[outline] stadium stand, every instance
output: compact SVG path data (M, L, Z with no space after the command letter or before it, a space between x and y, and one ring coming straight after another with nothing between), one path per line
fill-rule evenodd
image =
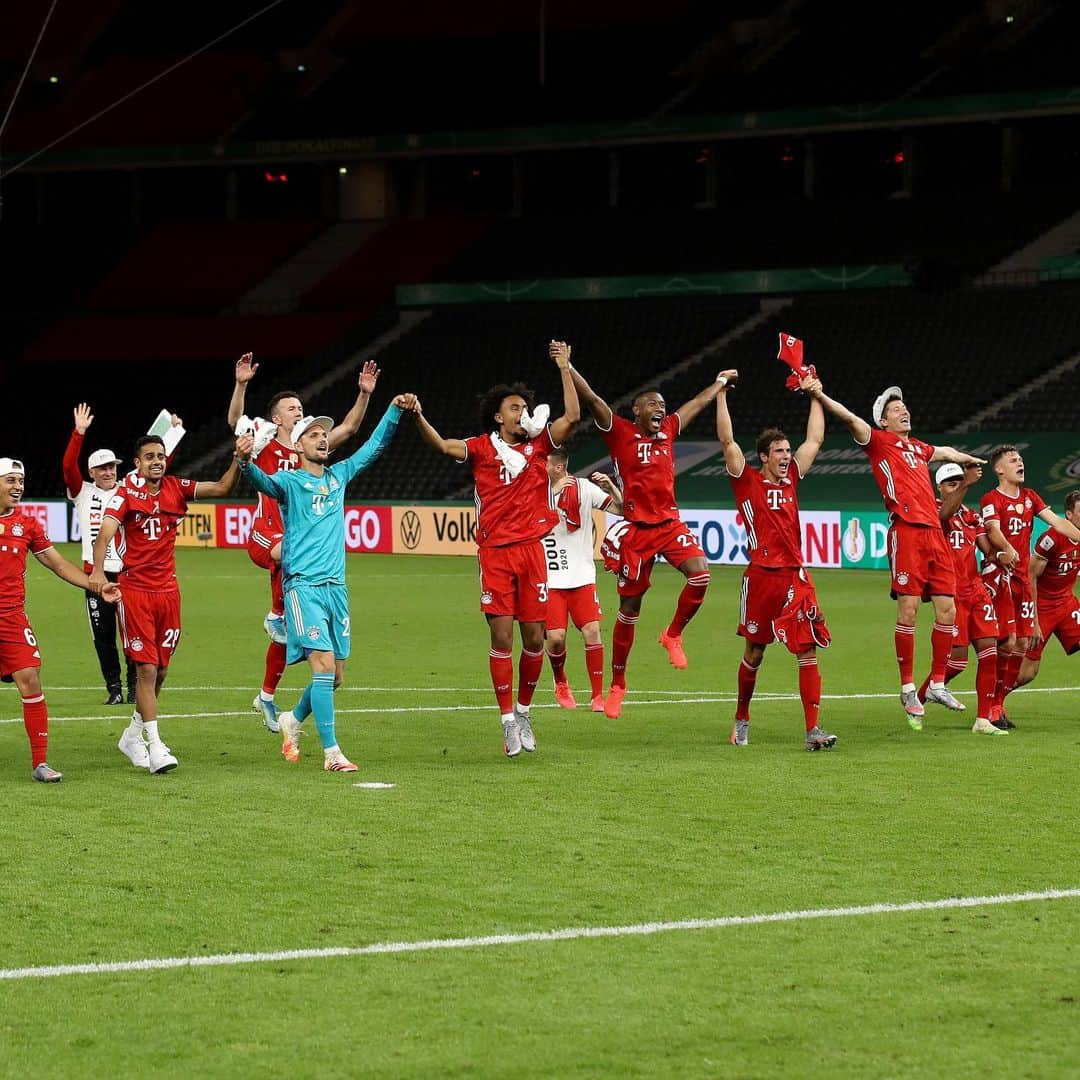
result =
M326 228L324 222L309 219L287 220L193 221L160 224L150 230L84 300L86 309L93 311L167 311L171 312L221 310L234 304L245 292Z
M1077 210L1077 193L1074 185L1042 186L1012 195L990 191L972 191L965 200L965 214L955 213L955 196L928 194L912 200L856 198L811 202L802 199L736 200L715 210L663 211L641 214L615 212L506 219L451 266L449 279L461 281L711 271L718 270L891 263L914 257L952 277L979 272Z
M916 432L945 431L1080 349L1080 287L1063 285L1051 288L982 290L937 295L906 291L887 291L851 297L839 293L798 296L789 308L724 351L718 366L739 368L742 378L732 405L743 435L774 424L797 433L805 428L805 403L795 395L778 391L786 371L775 359L779 331L795 334L806 341L806 359L816 364L829 394L866 418L877 391L895 382L904 389ZM718 362L708 358L673 382L660 384L671 406L697 391ZM1008 417L1008 426L1044 427L1041 410L1024 406ZM702 415L690 434L707 439L714 433L713 417Z

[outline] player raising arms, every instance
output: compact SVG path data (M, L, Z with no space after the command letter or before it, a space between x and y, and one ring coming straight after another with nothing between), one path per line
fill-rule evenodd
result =
M914 683L915 624L921 596L928 591L935 610L935 623L931 634L932 662L926 699L960 712L964 708L943 685L956 616L954 596L956 585L952 556L941 526L927 465L939 461L965 465L985 462L947 446L934 447L911 436L911 418L899 387L890 386L873 403L874 428L818 388L810 392L819 399L826 410L844 423L870 460L873 476L890 516L888 547L892 574L891 591L899 607L894 637L901 684L901 701L912 729L922 730L924 710Z
M282 755L290 764L299 761L300 724L313 712L324 754L324 770L331 772L356 772L356 766L345 757L337 742L333 693L343 680L345 663L351 652L351 622L345 564L345 497L348 484L379 457L395 435L402 411L416 407L414 394L396 396L369 439L348 458L329 467L329 436L334 427L331 417L304 417L293 426L294 444L301 457L299 469L267 473L249 462L250 445L238 449L242 465L256 490L272 497L284 507L283 569L288 633L288 663L307 659L313 676L294 709L278 716L283 738Z
M674 491L674 441L726 384L720 374L712 384L669 415L663 395L657 390L646 390L636 396L632 404L633 422L617 415L592 388L576 368L572 375L582 404L590 410L614 461L623 490L625 522L619 523L618 548L608 543L605 561L609 569L617 568L620 605L613 634L612 655L612 682L604 707L608 718L619 718L626 691L625 673L644 594L649 588L654 557L660 554L686 577L673 619L659 637L672 665L681 669L688 666L682 643L682 632L702 604L711 577L703 549L680 518Z
M1080 568L1080 545L1057 531L1049 530L1036 543L1030 563L1029 576L1034 612L1034 627L1024 661L1015 682L1016 687L1026 685L1036 677L1041 663L1042 652L1051 635L1057 636L1066 655L1072 655L1080 649L1080 602L1073 591ZM1080 489L1066 494L1064 505L1066 520L1075 528L1080 529Z
M591 688L591 711L603 713L604 648L600 628L601 611L596 584L592 510L608 510L618 515L622 508L622 494L609 475L597 472L588 479L576 477L568 472L568 456L565 450L553 450L548 458L547 468L554 505L560 522L543 540L546 555L549 592L545 633L546 651L553 671L556 702L563 708L576 709L576 702L565 672L567 626L571 618L585 642L585 661Z
M956 635L946 667L946 684L967 667L969 646L974 646L977 659L976 686L977 716L971 731L983 734L1008 734L992 724L997 676L997 642L1000 636L992 591L981 576L976 557L976 548L985 556L990 553L991 546L980 516L963 504L964 495L982 476L982 466L947 463L940 466L935 473L935 481L940 492L939 517L953 557L956 580ZM920 701L925 701L930 681L928 676L919 690Z
M1036 515L1074 544L1080 541L1080 531L1068 520L1057 515L1033 489L1024 487L1025 465L1019 450L1014 445L1001 445L990 452L990 464L998 479L997 488L984 494L980 502L983 520L995 551L1006 553L996 557L997 568L1005 568L1006 572L995 575L995 565L991 561L983 569L1002 584L996 591L998 617L1003 633L1009 620L1015 618L1015 636L1006 637L999 651L998 676L998 705L1002 711L994 720L1006 727L1014 726L1004 713L1004 699L1016 684L1020 668L1037 626L1029 573L1033 524ZM1009 549L1015 552L1015 560L1009 563Z
M270 571L271 607L264 620L264 628L271 640L266 653L263 684L253 701L253 708L262 715L263 723L271 733L279 730L275 694L286 665L286 632L283 602L281 545L284 529L280 511L274 499L260 492L248 542L249 557L259 568ZM304 415L303 403L294 391L283 389L272 396L267 407L267 416L273 436L268 439L262 429L266 421L258 425L254 455L255 464L266 474L299 468L300 456L293 444L292 434L294 426ZM370 360L363 365L358 381L358 398L342 421L329 434L330 451L337 449L359 430L379 373L377 365ZM235 384L228 410L228 422L233 430L244 415L247 384L254 378L259 366L253 362L253 353L246 353L238 360L235 367Z
M166 475L166 449L161 437L146 435L135 441L136 477L127 476L107 505L94 550L94 567L89 581L99 589L107 584L104 566L110 543L116 537L116 550L125 564L119 576L123 592L118 611L125 654L136 664L136 709L117 746L136 768L144 768L155 774L169 772L179 763L160 737L157 716L158 698L181 634L181 602L175 567L176 531L192 500L228 497L240 476L236 457L221 478L216 482L196 481Z
M817 647L828 647L830 638L819 608L814 587L802 560L802 534L798 503L798 489L821 448L826 430L821 402L812 396L805 440L793 454L789 439L777 427L762 430L756 445L761 470L750 468L735 438L726 396L739 375L735 369L721 372L722 388L716 399L716 427L736 502L746 524L750 563L743 575L738 633L746 642L739 669L737 706L730 742L737 746L747 746L751 700L766 647L779 637L798 660L800 695L804 711L806 750L830 749L838 738L819 727L821 677L817 662ZM807 378L798 385L805 393L821 387L817 378Z
M24 726L31 746L33 780L49 783L61 782L63 774L47 765L48 731L48 711L40 677L41 657L36 638L25 611L27 554L31 553L59 578L77 587L97 594L108 603L115 603L120 594L116 584L95 585L84 572L59 555L37 519L20 509L25 483L25 467L21 460L0 456L0 681L14 682L21 696Z
M566 439L580 415L577 395L570 372L568 345L552 343L550 352L560 372L564 399L564 414L531 437L522 420L536 430L529 414L534 394L521 383L496 385L481 395L480 418L485 434L464 440L443 438L417 408L416 417L420 436L431 448L471 467L475 486L481 610L488 622L490 634L489 670L500 714L504 753L511 758L537 747L529 710L544 660L544 626L548 603L547 567L542 539L559 521L549 502L548 455ZM513 626L519 622L522 647L518 668L518 692L515 704L513 692Z

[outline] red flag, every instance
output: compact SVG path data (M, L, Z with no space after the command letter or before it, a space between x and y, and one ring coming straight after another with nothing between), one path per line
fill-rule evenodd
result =
M803 341L791 335L780 332L778 358L792 369L792 374L788 376L785 383L786 387L798 393L800 382L808 378L818 378L814 364L806 365L803 361Z

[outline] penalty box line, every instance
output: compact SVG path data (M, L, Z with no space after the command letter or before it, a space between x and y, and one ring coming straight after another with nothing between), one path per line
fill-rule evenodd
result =
M12 981L44 978L226 966L458 950L587 939L644 936L666 933L723 929L729 927L894 914L1007 905L1031 902L1080 898L1080 887L998 895L959 897L900 903L884 903L702 919L642 923L630 925L568 928L545 931L401 942L388 942L356 947L337 947L158 958L108 963L93 963L0 969L0 980Z

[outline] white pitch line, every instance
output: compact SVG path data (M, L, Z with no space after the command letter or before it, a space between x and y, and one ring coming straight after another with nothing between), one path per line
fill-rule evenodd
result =
M224 966L304 960L443 951L534 943L632 936L646 936L669 932L709 930L740 926L981 907L1051 900L1080 898L1080 887L1023 893L960 897L899 903L879 903L855 906L614 926L580 927L522 933L379 943L357 947L338 947L159 958L107 963L91 963L0 969L0 980L12 980Z
M471 705L392 706L359 708L335 708L336 715L365 715L420 714L458 712L489 712L495 707L491 703ZM634 699L626 703L633 706L661 706L707 704L730 704L738 701L735 695L691 696L676 698ZM237 709L211 712L159 713L158 720L212 719L256 715L251 708L242 706ZM71 716L49 715L50 722L128 720L126 712L116 711L104 714ZM822 700L890 700L896 697L896 693L822 694ZM755 694L755 700L772 702L801 701L800 695L763 692ZM1079 687L1025 687L1012 693L1055 693L1080 691ZM0 718L0 725L24 723L22 717ZM554 710L559 707L554 703L537 703L532 707L543 710ZM974 696L975 691L956 691L955 696ZM402 693L412 693L412 688L396 688Z
M481 687L446 687L362 686L345 684L334 692L339 695L349 693L440 693L491 694L491 686ZM165 688L171 692L204 692L208 693L251 692L252 684L233 686L176 686L166 683ZM831 700L862 699L882 699L898 696L896 691L848 694L824 694L823 698ZM694 691L627 688L628 697L645 694L655 697L682 697ZM1010 692L1011 694L1050 693L1080 691L1080 686L1062 687L1026 686ZM799 700L799 695L776 691L756 691L753 699ZM46 692L89 692L95 688L84 684L77 686L46 686ZM954 696L975 696L976 690L953 690ZM289 687L278 691L285 697L290 691ZM300 693L300 687L293 687L291 692Z

